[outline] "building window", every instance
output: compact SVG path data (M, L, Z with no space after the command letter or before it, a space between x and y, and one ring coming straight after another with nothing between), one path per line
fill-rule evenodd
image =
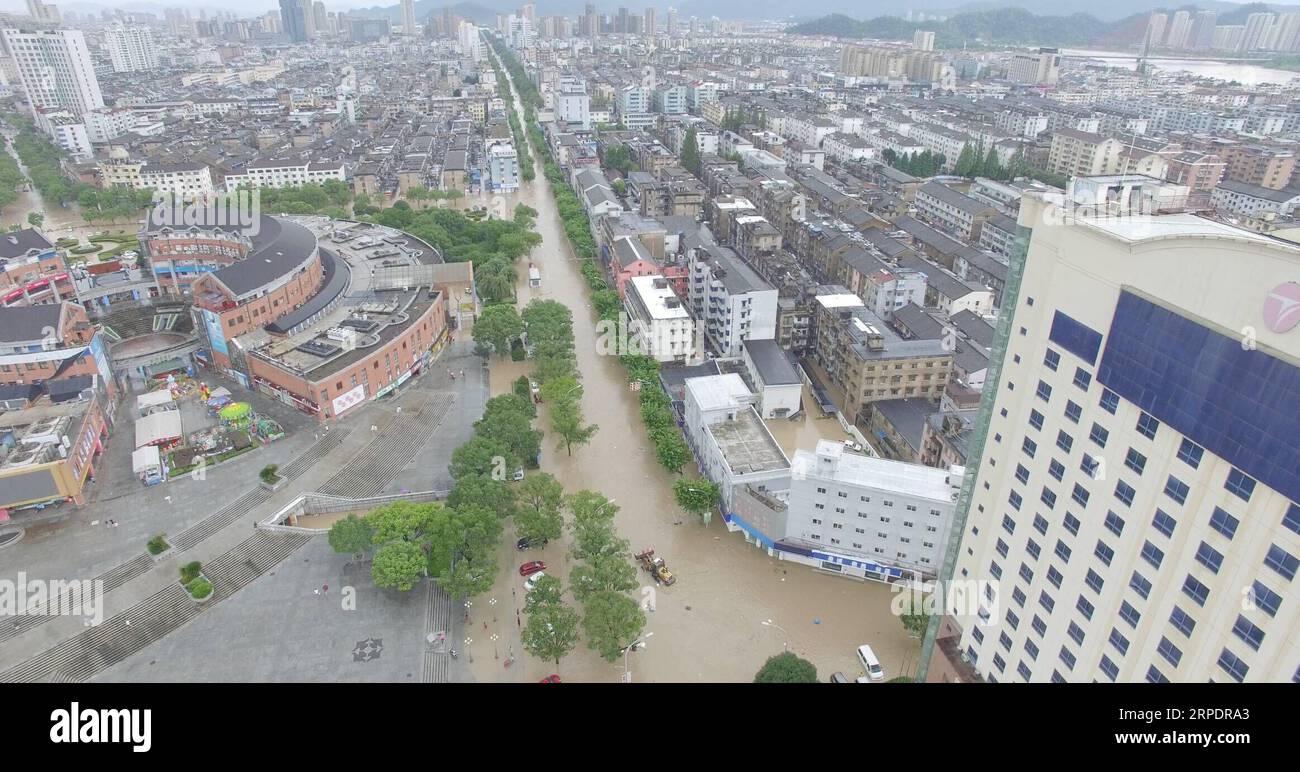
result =
M1067 512L1063 520L1064 527L1073 535L1077 536L1081 523L1078 518L1071 513Z
M1258 651L1261 645L1265 635L1264 631L1243 616L1239 615L1236 620L1232 632L1254 650Z
M1237 469L1233 468L1228 475L1224 488L1244 501L1249 502L1257 481Z
M1105 410L1113 415L1117 410L1119 402L1119 398L1118 394L1108 389L1103 389L1099 405Z
M1065 415L1072 423L1078 423L1082 414L1082 407L1072 401L1068 401L1065 410Z
M1180 448L1177 454L1177 458L1193 468L1198 468L1204 451L1202 447L1185 438L1181 442Z
M1147 459L1143 454L1139 453L1131 447L1128 451L1125 462L1125 466L1139 475L1143 472Z
M1144 412L1140 416L1135 429L1141 434L1149 439L1154 439L1157 431L1161 423L1152 416Z
M1109 566L1114 558L1114 550L1104 543L1103 541L1099 540L1094 551L1095 556L1101 560L1104 565Z
M1173 643L1163 636L1156 651L1166 660L1176 668L1181 660L1182 652Z
M1112 628L1109 638L1109 643L1122 655L1126 654L1129 647L1129 640L1119 632L1117 628Z
M1063 430L1058 432L1058 437L1056 443L1057 447L1061 449L1068 454L1072 448L1073 438Z
M1149 669L1146 675L1146 681L1152 683L1169 683L1169 681L1153 664Z
M1031 409L1029 421L1030 425L1037 430L1041 430L1044 420L1044 415L1035 409Z
M1249 666L1235 654L1228 649L1224 648L1218 660L1218 665L1226 671L1235 681L1239 682L1243 681L1249 670Z
M1189 487L1184 483L1170 474L1163 492L1180 504L1184 503L1189 492Z
M1239 524L1239 521L1222 509L1216 506L1210 520L1210 526L1215 530L1229 539L1232 539Z
M1085 584L1095 592L1100 593L1101 590L1104 584L1103 578L1092 569L1089 568L1085 577Z
M1170 622L1173 627L1185 636L1190 637L1195 627L1196 623L1194 619L1179 607L1175 606L1170 617Z
M1217 574L1221 566L1223 559L1223 555L1213 548L1204 542L1201 542L1196 554L1195 559L1211 571Z
M1139 596L1144 599L1148 598L1152 587L1151 583L1137 571L1134 571L1131 577L1129 586L1137 592Z
M1105 448L1108 438L1108 431L1099 424L1094 422L1089 435L1090 440L1102 448Z
M1058 368L1060 360L1060 354L1050 348L1045 351L1044 365L1052 371L1056 371Z
M1073 385L1085 391L1089 388L1091 381L1091 374L1081 368L1076 368L1076 372L1073 381Z
M1125 521L1112 511L1108 511L1105 520L1105 527L1117 536L1121 536Z
M1254 581L1252 585L1250 596L1256 606L1263 610L1271 616L1275 616L1280 606L1281 600L1281 596L1270 589L1258 581Z
M1294 579L1300 560L1275 544L1269 548L1264 564L1276 571L1288 580Z
M1055 479L1062 482L1065 469L1064 465L1053 458L1049 464L1049 474Z
M1190 575L1188 575L1182 588L1183 592L1200 606L1204 606L1209 594L1209 588Z

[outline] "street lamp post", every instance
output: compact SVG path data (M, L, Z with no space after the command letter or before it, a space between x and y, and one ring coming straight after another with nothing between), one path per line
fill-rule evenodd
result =
M771 627L775 628L784 634L785 638L783 640L783 650L788 652L788 639L789 633L783 628L778 625L771 619L768 619L761 622L763 626Z
M649 632L636 640L628 646L624 648L624 667L623 682L630 683L630 675L628 667L628 654L639 646L644 647L646 640L653 636L654 632Z

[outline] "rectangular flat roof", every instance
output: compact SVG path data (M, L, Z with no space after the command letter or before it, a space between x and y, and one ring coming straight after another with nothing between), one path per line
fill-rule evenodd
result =
M721 422L710 425L707 429L718 445L728 466L734 474L741 475L789 468L790 464L784 453L752 406L738 412L735 420Z
M953 504L953 494L957 489L949 484L950 472L945 469L845 452L841 443L819 439L815 452L802 449L797 450L791 464L793 473L875 488L879 490L928 499L949 504ZM818 471L817 459L819 455L836 457L837 461L834 470L829 473Z

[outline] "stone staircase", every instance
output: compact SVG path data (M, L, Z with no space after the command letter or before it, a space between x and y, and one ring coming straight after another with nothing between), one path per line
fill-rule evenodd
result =
M363 498L378 494L408 466L428 438L449 412L454 402L454 395L439 394L425 400L412 410L406 410L392 421L382 434L377 436L337 473L317 489L318 493L346 498Z

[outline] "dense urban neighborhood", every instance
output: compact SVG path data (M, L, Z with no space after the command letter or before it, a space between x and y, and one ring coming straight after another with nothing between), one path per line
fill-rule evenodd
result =
M980 36L977 13L762 21L688 15L670 7L488 8L412 1L361 11L296 0L258 11L74 9L28 0L26 14L0 14L0 576L16 599L0 604L0 681L55 682L667 683L1300 682L1300 84L1287 70L1300 45L1300 9L1143 11L1095 32L1112 50L1063 48L1065 19L1005 9L1002 36Z

